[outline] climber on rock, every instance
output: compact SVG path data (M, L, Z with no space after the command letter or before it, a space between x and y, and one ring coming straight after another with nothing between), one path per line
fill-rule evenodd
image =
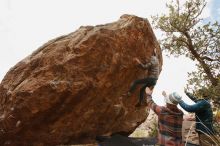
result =
M150 87L152 90L156 84L156 83L158 79L159 73L159 61L156 55L156 49L155 47L154 52L152 57L151 55L150 62L146 64L144 64L137 58L133 59L138 63L138 66L144 70L146 70L148 76L146 78L138 79L134 81L133 81L127 94L129 97L131 94L136 88L138 84L142 85L142 87L140 89L139 102L135 105L137 106L141 106L143 101L145 89L146 87Z

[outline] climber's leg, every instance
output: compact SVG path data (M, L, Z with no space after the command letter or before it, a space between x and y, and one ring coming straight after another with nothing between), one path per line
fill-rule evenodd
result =
M148 82L148 78L143 78L145 79L138 79L132 82L131 87L130 85L129 92L127 93L132 93L136 88L138 84L146 84L144 83Z
M141 104L144 98L145 90L146 87L150 87L152 90L156 84L157 80L156 78L146 78L146 80L144 81L146 81L144 86L140 88L139 104L140 103Z

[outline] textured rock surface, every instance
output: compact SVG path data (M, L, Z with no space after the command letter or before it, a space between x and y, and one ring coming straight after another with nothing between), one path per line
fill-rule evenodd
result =
M128 89L130 84L134 79L143 77L146 73L134 64L133 58L138 56L143 62L146 58L148 61L155 47L162 66L162 56L160 48L150 25L147 20L134 16L128 15L124 15L116 22L104 25L80 27L77 31L64 36L59 37L48 42L24 59L11 68L4 78L0 85L0 145L27 145L45 145L72 144L92 142L96 135L107 135L112 133L121 132L125 134L130 134L140 124L145 120L148 114L144 107L137 109L135 107L137 100L138 91L128 98L122 96Z
M146 122L144 122L136 128L134 132L129 136L132 137L143 137L141 138L146 137L144 138L149 137L156 137L157 133L156 129L157 131L158 119L158 118L154 111L150 110L147 118L145 121Z

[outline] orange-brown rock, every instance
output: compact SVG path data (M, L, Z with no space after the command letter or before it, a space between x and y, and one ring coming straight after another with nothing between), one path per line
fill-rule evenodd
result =
M129 86L132 81L145 75L145 72L136 66L133 60L134 57L138 57L143 61L148 60L153 53L155 47L162 66L162 57L160 48L149 22L145 19L130 15L123 15L118 21L103 25L81 27L74 32L64 36L59 37L48 42L10 69L0 84L0 145L29 145L44 146L63 144L72 144L93 142L96 135L107 135L118 132L129 134L135 130L135 128L145 120L148 114L144 107L136 109L135 105L138 99L138 90L130 97L121 96L128 91Z

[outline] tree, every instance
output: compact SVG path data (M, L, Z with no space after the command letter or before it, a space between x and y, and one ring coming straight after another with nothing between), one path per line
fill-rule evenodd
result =
M166 5L168 9L169 14L163 14L160 16L152 16L153 24L156 29L160 29L163 33L165 37L161 40L160 40L162 48L165 51L170 55L179 56L184 55L194 61L196 61L197 70L189 74L188 87L191 85L194 91L202 91L198 89L202 89L211 92L212 98L216 100L216 99L220 97L220 84L220 74L219 70L220 66L220 26L217 21L213 23L210 22L204 23L203 19L200 18L201 14L204 9L206 5L205 0L187 0L184 4L180 5L179 1L178 0L172 1Z

